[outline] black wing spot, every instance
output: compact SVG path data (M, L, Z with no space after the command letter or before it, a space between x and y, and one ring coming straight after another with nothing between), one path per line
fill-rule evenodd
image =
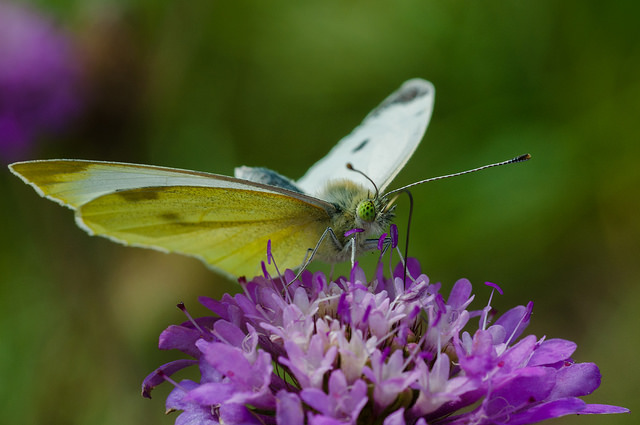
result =
M365 147L368 144L369 140L370 139L365 139L357 146L352 150L352 153L355 153L359 151Z
M430 90L422 87L410 87L405 90L400 92L399 92L397 97L391 100L390 104L398 103L402 104L410 102L417 98L422 97L429 94Z
M159 196L157 188L141 188L137 189L128 189L120 190L113 192L128 202L138 202L155 200L159 198Z
M167 212L165 213L161 213L160 216L164 221L169 222L178 222L180 219L180 215L177 213Z
M418 98L420 98L428 95L432 92L429 87L425 87L421 84L417 84L413 82L407 82L399 90L393 93L369 114L373 117L378 115L388 108L396 104L406 104L411 102Z

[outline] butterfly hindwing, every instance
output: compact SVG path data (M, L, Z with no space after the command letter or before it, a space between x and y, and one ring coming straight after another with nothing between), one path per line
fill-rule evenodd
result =
M334 179L344 179L357 182L366 187L370 187L370 183L362 176L347 169L345 164L350 163L373 180L380 191L384 190L406 163L417 147L425 132L432 113L435 90L430 82L420 79L413 79L406 82L395 92L388 97L376 108L368 114L361 124L345 137L323 158L312 166L302 178L297 181L297 185L306 193L314 195L322 191L327 182Z
M273 253L281 268L295 268L301 264L308 249L314 247L317 242L317 235L322 233L328 224L328 215L324 210L292 197L269 193L206 187L177 186L173 187L153 187L121 191L99 197L80 207L77 212L77 223L90 232L130 245L149 247L198 257L208 264L234 275L252 276L260 273L260 261L265 260L267 241L271 239Z

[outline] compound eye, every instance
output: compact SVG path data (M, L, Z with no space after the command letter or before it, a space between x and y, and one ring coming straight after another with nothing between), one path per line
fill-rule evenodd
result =
M362 220L370 223L374 221L376 217L376 212L374 202L371 200L366 200L359 203L357 207L357 211L356 212L358 217Z

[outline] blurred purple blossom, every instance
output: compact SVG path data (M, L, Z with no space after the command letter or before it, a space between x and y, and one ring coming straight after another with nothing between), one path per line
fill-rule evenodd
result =
M78 112L80 106L79 91L80 65L71 40L66 34L55 26L51 20L31 7L0 1L0 159L6 162L22 159L39 136L62 130Z
M178 360L160 367L143 381L143 395L150 397L151 389L167 380L176 386L167 400L167 409L184 411L176 420L176 424L351 424L378 423L382 425L427 424L527 424L570 414L623 413L628 409L610 405L586 404L580 397L592 393L600 384L599 368L593 363L575 363L571 357L577 345L568 340L521 336L529 322L534 303L518 306L504 313L491 325L492 311L490 304L479 310L467 310L473 299L471 283L463 278L454 285L446 299L440 292L441 284L431 284L415 259L409 259L406 284L402 265L397 266L391 279L383 276L381 263L372 281L367 280L364 272L356 264L349 278L328 282L324 274L305 271L299 280L284 288L281 280L265 276L241 282L243 293L218 300L202 297L200 302L218 316L196 319L166 329L160 336L160 349L179 349L196 360ZM172 380L169 375L197 363L201 374L200 382ZM287 270L284 280L291 281L295 274Z

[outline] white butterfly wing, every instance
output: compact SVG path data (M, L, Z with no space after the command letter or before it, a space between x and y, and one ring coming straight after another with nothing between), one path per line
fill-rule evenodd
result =
M435 90L430 82L420 79L412 79L407 81L396 91L389 96L376 108L368 114L361 124L345 137L322 159L313 165L302 178L295 182L303 191L311 195L317 195L322 192L329 180L344 179L356 182L366 187L371 185L363 176L346 168L346 163L351 163L354 168L363 172L375 182L382 193L403 167L416 149L425 132L432 113Z

